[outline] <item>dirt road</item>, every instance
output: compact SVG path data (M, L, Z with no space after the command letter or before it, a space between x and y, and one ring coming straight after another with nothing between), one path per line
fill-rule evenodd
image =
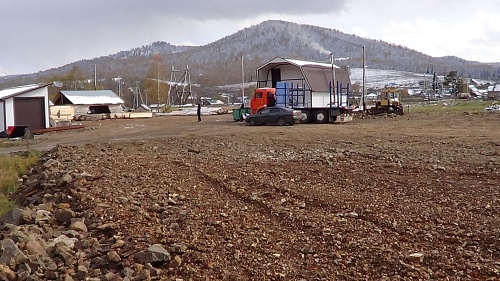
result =
M395 118L357 119L352 124L344 124L249 127L232 121L230 115L204 117L203 122L197 123L193 117L162 117L140 120L111 120L89 123L86 129L80 131L53 133L40 136L32 146L48 148L60 143L57 159L69 169L93 174L93 180L85 181L79 189L83 207L88 213L88 225L92 235L99 235L97 229L104 224L123 237L127 244L118 252L123 259L133 263L134 254L154 244L170 245L181 244L188 246L180 255L183 264L172 269L161 265L161 276L198 280L361 280L369 279L406 280L446 279L451 280L498 280L500 276L500 118L497 114L465 114L443 115L411 114Z

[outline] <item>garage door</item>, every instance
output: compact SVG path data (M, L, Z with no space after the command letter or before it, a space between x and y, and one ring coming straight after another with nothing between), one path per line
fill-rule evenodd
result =
M16 126L23 125L27 125L31 131L40 129L45 128L45 124L44 101L43 97L37 98L24 98L18 97L14 99L14 122Z

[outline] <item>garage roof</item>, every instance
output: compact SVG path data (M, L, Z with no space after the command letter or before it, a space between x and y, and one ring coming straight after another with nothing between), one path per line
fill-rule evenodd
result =
M330 92L330 83L332 79L332 64L299 60L277 57L258 68L257 71L258 75L262 72L266 73L275 68L278 68L283 65L292 65L298 67L300 70L306 83L311 91L326 92ZM335 80L344 87L351 84L349 70L341 68L335 65L334 64L335 72ZM266 78L266 83L270 80Z
M54 104L58 105L69 104L87 105L108 104L122 104L125 102L112 91L110 90L96 90L74 91L65 91L60 91L54 99Z
M262 68L272 64L273 65L287 64L291 64L300 67L308 66L309 67L313 67L326 68L331 69L332 65L332 64L308 61L300 60L277 57L272 60L266 63L258 68L257 71ZM334 68L341 68L335 65L334 65Z
M5 99L19 95L35 90L51 85L53 83L47 83L43 84L34 84L21 86L0 90L0 100Z

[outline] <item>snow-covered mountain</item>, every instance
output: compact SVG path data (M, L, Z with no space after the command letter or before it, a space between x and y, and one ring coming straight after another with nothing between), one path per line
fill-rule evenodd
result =
M341 64L351 66L353 77L358 75L356 68L362 67L362 52L361 46L365 45L366 55L366 63L369 67L368 74L379 76L380 83L390 83L391 74L376 75L375 69L421 73L437 73L444 76L453 69L463 77L494 79L500 78L500 69L498 65L467 61L456 57L432 57L411 49L386 42L361 37L326 28L289 22L270 20L244 29L206 45L200 46L176 46L160 41L152 44L89 60L83 60L63 66L33 74L0 77L0 88L12 85L46 81L55 76L62 76L76 67L87 77L93 77L94 65L98 66L100 79L109 79L120 76L127 83L144 79L156 55L161 55L165 65L165 72L169 72L172 65L177 69L190 65L192 82L210 86L237 83L241 80L241 56L245 62L245 81L253 81L256 67L278 56L307 60L329 62L331 51L336 58L345 58Z

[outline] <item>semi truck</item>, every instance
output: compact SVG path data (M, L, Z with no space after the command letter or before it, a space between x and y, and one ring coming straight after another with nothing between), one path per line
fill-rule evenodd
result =
M321 63L279 58L277 58L257 69L257 88L254 92L250 102L250 109L251 113L256 113L267 107L278 106L286 107L302 111L302 116L301 123L313 123L322 124L332 122L348 122L352 121L352 117L350 113L352 109L349 104L350 84L349 69L345 68L340 68L331 64Z

